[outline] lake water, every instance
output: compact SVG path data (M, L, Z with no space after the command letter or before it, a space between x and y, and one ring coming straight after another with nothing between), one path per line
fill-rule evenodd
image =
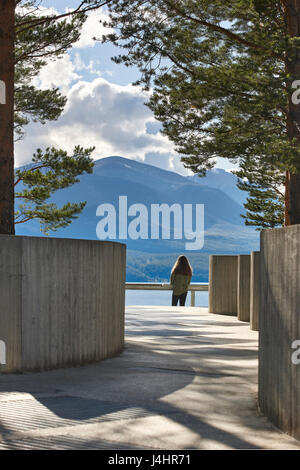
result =
M126 298L125 298L127 306L132 305L139 305L162 306L167 306L171 305L172 291L146 290L145 291L139 290L127 290L126 293ZM208 307L208 292L195 292L195 306L204 307ZM190 306L190 293L189 291L186 302L186 306Z

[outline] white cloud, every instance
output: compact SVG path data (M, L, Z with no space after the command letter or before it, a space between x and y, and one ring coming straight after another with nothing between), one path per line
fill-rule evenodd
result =
M100 62L97 60L91 60L87 63L85 62L79 53L76 53L73 60L69 54L65 54L60 58L53 60L49 60L47 64L42 68L38 76L33 79L33 84L39 88L43 89L47 89L58 86L63 94L68 94L70 90L70 85L75 81L79 81L86 72L92 75L95 75L99 77L106 75L111 75L110 71L106 70L100 70Z
M100 8L99 10L93 11L89 13L86 21L83 26L80 39L72 46L75 48L80 48L78 49L89 47L93 47L96 43L93 38L95 37L101 39L102 35L111 33L113 30L110 28L105 28L101 22L102 21L108 21L109 19L108 15L104 13Z
M94 47L96 43L92 38L110 32L100 24L100 20L107 20L108 16L103 11L99 10L90 13L83 27L80 40L73 47L75 54L66 54L60 59L49 61L34 81L34 85L43 89L54 87L59 87L61 91L68 99L67 105L61 117L55 122L50 122L43 126L39 124L31 124L25 129L26 133L24 140L17 142L15 148L16 166L30 162L34 151L39 147L55 146L71 152L76 144L86 147L95 146L94 158L98 159L112 155L118 155L143 161L164 168L180 172L185 171L180 163L180 157L174 154L173 146L166 137L162 136L159 132L160 125L156 122L151 111L143 103L149 98L140 88L129 85L125 86L113 84L103 78L113 73L104 68L96 55L92 60L86 52L89 48ZM87 80L92 80L93 75L99 77L91 81L83 81L83 77Z
M166 170L175 172L181 174L185 176L193 174L191 170L187 170L182 164L180 155L169 152L165 153L161 152L149 152L145 154L144 163L146 163Z
M27 5L26 6L22 5L18 5L16 9L17 13L23 16L28 15L28 13L31 13L37 16L52 15L60 15L59 11L52 7L47 7L39 5L38 8L36 5L31 7Z
M80 81L73 85L67 94L68 102L63 114L59 120L45 125L32 124L28 126L27 135L24 140L16 144L16 160L17 166L30 161L32 154L37 147L56 146L71 152L75 145L79 144L85 147L95 146L94 158L100 158L112 155L117 155L149 161L149 154L164 154L164 165L167 165L166 159L168 155L171 170L174 157L173 146L167 138L158 133L147 133L147 127L155 121L151 111L144 104L147 98L146 94L140 88L131 86L122 86L113 84L102 78L96 78L93 82Z
M62 93L67 94L71 83L76 80L78 80L82 77L76 73L76 67L67 53L61 58L54 61L49 61L47 65L42 68L38 76L33 80L33 84L38 87L42 89L48 89L54 87L59 87Z

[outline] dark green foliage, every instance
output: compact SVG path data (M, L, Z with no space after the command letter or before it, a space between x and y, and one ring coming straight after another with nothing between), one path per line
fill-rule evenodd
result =
M21 200L17 210L15 223L18 224L34 219L39 219L41 226L41 231L47 234L50 230L54 231L61 227L65 227L71 223L81 212L86 204L85 202L77 203L67 203L62 208L58 208L56 204L46 202L56 191L70 186L79 181L78 176L84 173L92 173L94 164L90 156L94 148L84 149L78 146L75 148L72 156L68 156L66 152L53 148L49 148L43 153L39 148L33 157L33 164L26 168L20 169L16 171L16 186L22 182L25 188L20 192L16 192L15 197Z
M259 228L273 228L284 225L284 210L285 196L284 192L285 176L273 167L268 168L266 165L258 166L256 161L251 163L250 161L241 163L241 167L239 171L234 172L238 177L238 187L242 190L249 192L249 197L244 205L246 209L246 215L242 215L246 222L246 225L251 225Z
M110 24L117 31L103 39L124 48L127 53L112 59L130 66L135 65L140 69L141 77L137 83L153 90L148 104L157 119L162 122L162 131L175 145L182 158L184 166L201 175L214 166L216 158L224 158L241 165L241 178L248 178L248 184L240 184L241 189L250 190L247 205L247 222L261 227L281 225L283 221L282 187L285 171L297 172L300 168L300 151L289 138L287 131L287 108L293 77L287 75L285 67L286 54L296 42L287 36L282 3L278 0L213 0L150 0L146 2L139 0L115 0L110 3L111 20ZM263 179L262 168L268 168L268 179Z

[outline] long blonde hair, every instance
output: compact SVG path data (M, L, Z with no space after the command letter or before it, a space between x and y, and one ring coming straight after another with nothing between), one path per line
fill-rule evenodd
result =
M192 277L193 272L192 269L192 268L187 258L183 255L180 255L172 268L171 275L176 274L182 274L187 275Z

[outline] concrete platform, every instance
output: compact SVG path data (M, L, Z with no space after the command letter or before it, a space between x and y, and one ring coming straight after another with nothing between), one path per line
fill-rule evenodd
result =
M127 307L126 336L126 347L122 355L95 365L40 373L28 373L17 375L0 375L0 449L210 449L300 449L300 443L279 431L257 411L257 347L258 333L250 330L249 325L238 321L235 317L208 314L206 308L137 306Z

